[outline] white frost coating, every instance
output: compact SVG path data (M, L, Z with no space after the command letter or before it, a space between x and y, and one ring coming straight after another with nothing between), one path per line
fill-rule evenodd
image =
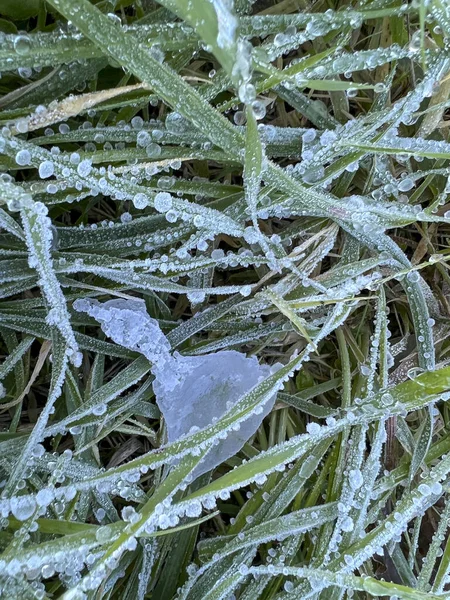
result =
M166 421L169 442L173 442L185 435L204 428L220 419L243 395L271 373L271 368L266 365L260 365L255 357L247 357L238 351L224 351L202 356L182 356L178 353L171 354L170 345L156 320L150 317L146 311L144 302L139 300L113 300L102 304L94 300L84 299L74 301L74 308L78 311L87 313L99 322L104 332L118 344L141 353L153 363L152 372L155 377L153 385L157 403ZM275 399L275 394L259 407L260 411L252 414L211 449L203 461L195 470L193 475L197 476L215 467L238 452L249 438L254 434L264 418L272 409Z
M219 47L224 49L232 47L235 42L238 22L232 11L233 9L233 0L211 0L216 13L218 26L217 43Z
M54 271L52 253L53 233L50 219L47 215L48 211L46 206L40 202L31 202L26 206L22 206L21 216L28 250L28 263L30 267L36 270L39 276L38 283L49 306L46 323L56 327L66 341L69 355L73 364L77 366L81 366L81 355L78 350L78 346L72 329L64 295Z

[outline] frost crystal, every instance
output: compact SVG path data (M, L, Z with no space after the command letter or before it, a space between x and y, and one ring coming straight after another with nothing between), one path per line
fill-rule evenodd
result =
M45 179L51 177L54 173L54 164L52 161L46 160L41 163L39 167L39 174L40 178Z
M100 323L102 330L118 344L143 354L152 364L152 371L155 378L153 385L157 402L166 422L169 442L173 442L185 435L191 434L216 422L247 392L271 373L270 366L260 365L255 357L249 358L237 351L223 351L202 356L183 356L178 353L171 354L169 343L156 320L150 317L146 311L144 302L137 300L114 300L101 304L94 299L75 300L74 307L77 311L86 312ZM275 394L246 419L241 422L212 448L195 471L195 476L212 469L239 451L247 440L254 434L264 418L272 409L275 399Z

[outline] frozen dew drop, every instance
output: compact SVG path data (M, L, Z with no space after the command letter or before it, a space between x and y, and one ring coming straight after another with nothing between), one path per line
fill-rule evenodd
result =
M412 179L408 177L405 177L398 185L398 190L402 192L406 192L411 190L414 186L414 183Z
M194 290L187 293L187 297L189 301L193 304L198 304L202 303L205 299L206 295L206 293L200 290L199 291L195 290Z
M346 517L345 517L341 524L342 530L346 532L350 532L353 531L354 527L354 523L352 518L348 516Z
M347 92L347 97L352 98L356 97L357 93L357 89L355 88L348 88L346 94Z
M174 223L177 221L178 217L178 213L174 210L168 210L165 216L167 221L170 223Z
M46 191L50 194L56 194L58 190L58 187L54 184L48 184L46 188Z
M84 159L78 164L77 168L77 172L80 177L88 177L92 170L92 164L90 160L86 159Z
M440 495L441 493L442 495L443 487L440 482L435 482L430 486L431 492L431 493L435 495Z
M180 134L188 132L190 128L189 122L180 114L176 112L171 112L166 118L165 124L168 131L175 134ZM156 131L154 131L152 136L156 139L155 135Z
M279 48L280 47L284 45L289 42L289 37L283 33L280 32L275 35L273 41L274 46Z
M94 511L95 517L96 518L98 522L100 522L104 519L106 515L106 511L102 508L100 507Z
M137 135L137 139L136 141L138 146L141 147L146 147L151 141L151 137L148 131L144 130L141 130Z
M92 411L94 415L99 416L104 415L107 410L107 406L104 402L100 404L93 407Z
M31 162L31 155L29 151L25 149L21 149L23 150L18 151L15 157L15 160L18 165L23 166L29 165Z
M192 517L194 518L200 516L202 511L202 505L199 501L193 500L194 501L190 501L186 508L186 516L188 517Z
M122 510L121 515L123 520L130 523L137 522L135 518L140 516L138 514L132 506L125 506Z
M11 513L20 521L24 521L32 516L36 508L36 503L33 497L27 496L16 496L10 499L10 503Z
M193 221L194 225L199 228L203 226L205 221L203 216L201 215L195 215Z
M248 104L252 103L256 97L256 91L254 86L250 83L243 83L239 88L238 92L239 98L243 103Z
M419 31L418 31L413 34L409 46L409 50L412 52L417 52L420 50L421 44L421 36Z
M364 480L363 481L363 476L360 470L358 469L352 469L349 473L349 478L350 486L355 490L359 489L362 485Z
M233 119L235 124L239 126L241 126L245 124L246 120L246 116L244 112L242 111L236 111L234 114Z
M318 434L320 432L321 428L319 424L312 422L310 423L308 423L306 427L308 433L312 435Z
M389 406L393 404L394 403L394 399L392 395L389 393L383 393L380 399L383 406Z
M171 209L173 204L172 196L167 192L159 192L155 195L154 202L154 207L157 211L161 213L165 213Z
M29 119L30 118L26 117L25 118L21 118L16 121L16 128L19 133L26 133L28 132L29 124Z
M18 35L14 40L13 46L16 53L20 55L28 55L31 50L31 41L29 37L24 35Z
M420 484L417 489L422 496L428 496L432 494L432 491L429 485L425 484Z
M75 165L79 164L80 160L80 155L76 152L74 152L70 154L69 159L70 163L74 165Z
M45 179L51 177L54 173L54 164L52 161L46 160L41 163L39 167L39 175L41 179Z
M330 130L326 130L320 137L320 144L325 148L329 146L334 142L336 141L337 137L336 133L335 132Z
M386 91L386 85L383 83L380 82L376 84L375 83L374 90L377 93L381 93L385 91Z
M174 186L175 180L173 177L168 176L163 176L158 179L157 184L158 187L164 189L169 189Z
M414 270L410 271L409 271L406 277L409 282L417 282L420 280L420 276L418 272Z
M105 544L112 541L113 535L112 531L107 527L100 527L96 530L95 534L96 540L101 544Z
M54 493L51 489L47 488L40 489L36 496L36 502L39 507L45 507L49 506L54 499Z
M316 137L316 131L313 129L309 129L303 133L302 137L302 141L306 144L311 143Z
M37 458L39 458L43 456L45 452L45 449L43 445L41 444L36 444L32 451L32 455Z
M225 254L223 250L221 249L214 249L211 253L211 258L214 260L220 260L224 258Z
M131 124L134 129L138 129L138 130L142 129L144 123L143 119L139 116L136 116L131 119Z
M252 108L255 119L259 120L264 118L266 114L266 108L264 102L263 102L259 100L255 100L252 104Z
M145 194L138 192L133 198L133 203L136 209L143 209L147 207L148 205L148 200Z
M148 144L145 148L146 154L149 158L156 158L160 156L162 151L161 146L158 144L153 142Z

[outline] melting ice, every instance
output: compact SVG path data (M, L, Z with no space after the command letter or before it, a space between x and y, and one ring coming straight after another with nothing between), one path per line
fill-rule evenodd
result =
M75 300L74 308L78 311L87 313L99 322L104 333L120 345L143 354L152 364L152 372L155 378L153 386L157 403L164 417L168 433L168 441L172 442L195 430L204 428L218 420L247 392L272 372L268 365L260 365L255 357L249 357L237 351L222 351L202 356L183 356L176 352L172 354L169 342L156 321L148 315L143 300L112 300L102 304L93 299ZM195 476L212 469L239 451L247 440L254 434L264 418L272 409L275 399L275 394L262 405L262 412L252 414L240 424L239 430L229 432L228 436L213 447L195 471Z

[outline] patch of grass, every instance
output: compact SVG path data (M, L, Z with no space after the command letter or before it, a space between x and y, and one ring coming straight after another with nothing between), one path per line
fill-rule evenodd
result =
M449 490L450 472L448 333L449 323L450 148L447 115L450 104L450 9L444 0L334 2L291 0L29 0L0 2L0 417L0 598L13 599L286 600L290 599L447 598L450 593ZM173 351L196 357L233 349L278 368L240 398L218 420L171 443L153 391L152 365L132 344L122 345L105 336L96 320L72 307L76 299L144 299L148 314L157 320ZM275 407L237 454L194 481L191 475L211 447L259 412L275 393Z

